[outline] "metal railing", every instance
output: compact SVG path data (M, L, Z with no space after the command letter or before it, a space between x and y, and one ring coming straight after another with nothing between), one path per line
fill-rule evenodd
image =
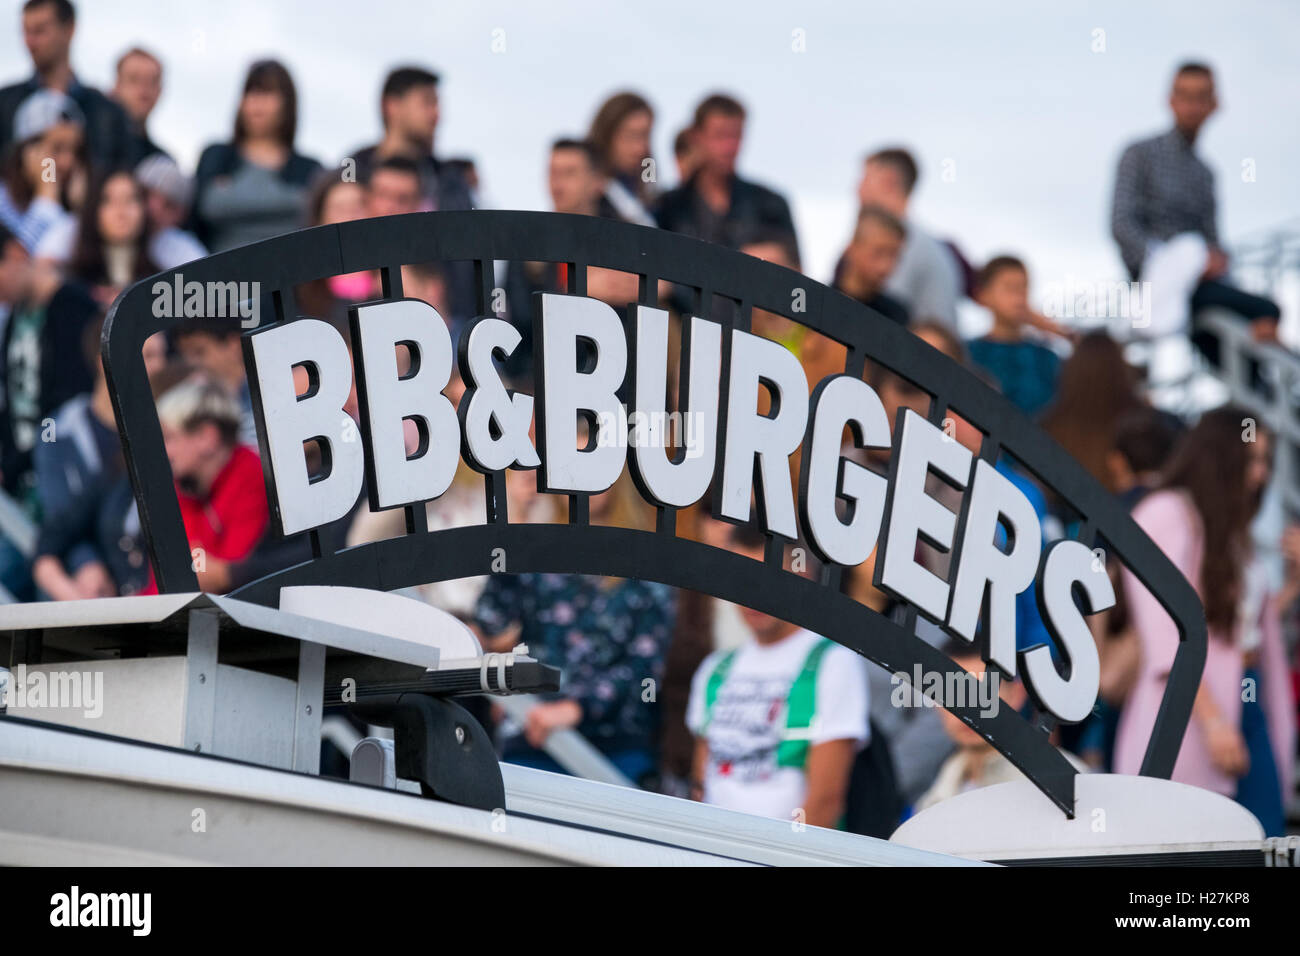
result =
M1272 295L1282 304L1285 313L1289 307L1297 304L1293 300L1300 292L1300 218L1248 235L1234 244L1232 251L1232 265L1234 276L1247 289Z
M564 728L552 732L547 738L542 748L547 754L572 775L599 782L627 787L636 787L635 783L626 776L584 737L574 729ZM509 717L522 725L532 707L539 701L533 695L513 695L494 698L494 702L503 708Z
M1274 480L1288 512L1300 516L1300 362L1300 355L1278 346L1255 341L1247 324L1220 309L1211 309L1198 314L1195 319L1198 328L1212 333L1218 339L1221 365L1212 371L1228 391L1231 401L1258 415L1261 424L1271 432L1275 440Z
M1243 289L1269 296L1281 306L1283 317L1282 337L1288 346L1260 343L1253 338L1249 324L1221 308L1203 309L1193 316L1193 327L1216 338L1221 358L1217 367L1199 357L1183 335L1169 337L1180 340L1130 343L1142 364L1151 364L1148 386L1153 401L1159 406L1189 419L1226 400L1250 410L1275 437L1275 484L1286 511L1294 518L1300 517L1300 353L1294 350L1300 343L1300 218L1246 236L1232 246L1232 281ZM1178 346L1171 357L1168 349Z

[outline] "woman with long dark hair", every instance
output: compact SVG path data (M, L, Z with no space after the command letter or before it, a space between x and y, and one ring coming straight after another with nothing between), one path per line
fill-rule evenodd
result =
M261 60L249 67L230 142L207 146L200 158L196 175L194 206L194 231L211 251L218 252L293 230L300 225L304 198L321 165L314 159L298 154L294 148L297 126L297 95L289 70L276 60Z
M1116 425L1125 413L1144 407L1146 403L1139 393L1137 371L1125 360L1121 346L1104 331L1094 331L1083 336L1061 368L1056 399L1044 414L1041 424L1045 431L1054 438L1095 478L1111 491L1116 490L1109 462L1115 447Z
M645 98L633 92L620 92L608 98L601 106L593 119L587 138L596 156L602 174L607 177L607 185L600 205L603 216L654 227L655 223L648 210L655 198L655 174L651 152L651 139L654 117L653 109Z
M68 276L85 285L105 309L127 285L161 271L149 253L150 230L148 225L145 190L128 171L120 170L103 177L93 185L82 210L76 242L67 264Z
M1249 528L1271 474L1272 439L1244 409L1228 406L1209 412L1180 440L1158 489L1142 500L1132 515L1196 589L1203 603L1209 632L1208 653L1199 691L1172 778L1233 797L1258 817L1268 835L1283 835L1285 791L1290 786L1295 748L1294 707L1281 637L1279 610L1265 568L1255 561ZM1141 643L1141 668L1120 720L1116 743L1115 772L1138 773L1179 642L1178 630L1153 596L1127 569L1123 577L1130 616Z

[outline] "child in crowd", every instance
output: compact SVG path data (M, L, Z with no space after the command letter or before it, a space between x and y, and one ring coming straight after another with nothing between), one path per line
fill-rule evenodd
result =
M992 314L993 326L987 334L969 343L970 357L975 364L987 370L996 380L1003 394L1030 417L1036 417L1050 402L1056 391L1060 360L1053 350L1027 337L1024 332L1027 326L1036 324L1028 304L1028 275L1026 266L1019 258L1003 255L991 259L978 274L976 298Z
M857 752L869 741L867 662L845 647L756 610L739 609L752 637L735 650L716 651L704 660L693 679L686 720L696 739L694 795L702 801L744 812L825 827L837 827L844 813L850 775ZM729 550L762 562L767 537L752 526L742 525L731 530Z

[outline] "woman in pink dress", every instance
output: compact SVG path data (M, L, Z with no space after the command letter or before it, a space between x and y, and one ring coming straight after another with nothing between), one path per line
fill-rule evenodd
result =
M1249 528L1271 474L1272 440L1242 408L1226 407L1206 413L1175 450L1161 486L1134 509L1134 518L1198 591L1205 609L1209 638L1205 669L1172 778L1233 797L1257 815L1269 836L1283 834L1285 791L1291 781L1295 744L1294 706L1281 636L1279 608L1262 568L1254 559ZM1141 664L1137 682L1120 719L1116 748L1115 772L1135 775L1139 770L1179 640L1173 621L1131 573L1125 570L1124 583L1134 625L1141 642Z

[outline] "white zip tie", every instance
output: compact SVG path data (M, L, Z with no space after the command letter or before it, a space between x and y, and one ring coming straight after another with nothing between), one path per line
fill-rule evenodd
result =
M482 692L505 696L509 693L506 687L506 668L508 664L514 665L514 653L501 654L494 652L483 655L480 673L480 684ZM497 668L498 687L494 690L490 688L488 682L488 670L494 663Z

